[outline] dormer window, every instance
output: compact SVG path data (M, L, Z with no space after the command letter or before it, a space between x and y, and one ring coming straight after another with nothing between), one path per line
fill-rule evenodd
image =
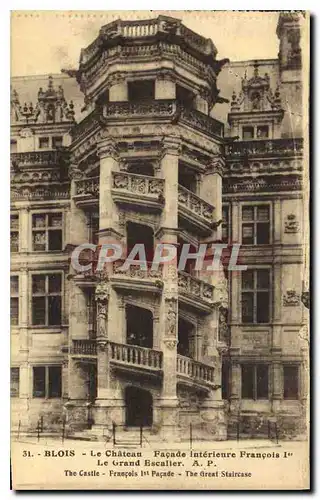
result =
M254 127L248 126L244 127L243 128L243 135L242 133L243 140L249 140L254 138Z
M138 81L128 82L128 101L136 101L153 100L155 97L155 84L154 80L144 80Z

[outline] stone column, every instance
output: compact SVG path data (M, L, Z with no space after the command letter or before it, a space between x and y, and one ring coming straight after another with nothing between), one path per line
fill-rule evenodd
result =
M109 89L109 101L111 102L124 101L128 101L128 87L127 83L124 78L120 75L111 75L110 80L111 87L110 85Z
M23 207L19 212L19 249L21 253L31 251L32 246L31 235L30 224L31 226L30 215L30 207Z
M280 406L283 395L283 371L282 366L280 362L275 361L271 366L272 382L272 410L275 414L280 410Z
M84 179L84 175L82 171L78 169L77 165L71 165L69 169L69 176L71 180L70 193L69 233L69 238L66 239L70 244L76 246L89 241L89 235L88 230L86 212L82 209L77 207L73 197L76 195L76 181Z
M230 404L230 408L232 413L239 413L239 406L241 398L241 364L237 361L231 361L231 385Z
M119 171L118 155L115 143L109 138L99 142L100 171L99 200L99 243L106 242L106 235L108 241L113 240L113 241L121 236L118 232L119 228L119 222L118 209L113 200L111 191L113 186L113 179L112 172Z
M172 432L177 423L177 409L178 403L176 386L177 384L177 351L178 329L178 281L177 264L176 259L163 265L163 290L161 299L159 325L160 337L160 344L163 354L163 382L162 393L160 403L162 414L162 421L165 425L163 432ZM180 149L180 145L177 139L170 137L164 141L164 153L161 162L161 175L165 180L165 190L164 195L165 203L161 218L161 228L157 235L158 240L163 243L169 243L173 245L177 245L178 212L178 164Z
M169 71L167 72L160 73L155 82L155 99L176 99L176 84L174 80L173 74Z
M217 156L213 158L210 165L207 169L205 174L203 177L203 181L200 186L200 192L199 196L206 201L215 207L214 216L214 222L218 223L222 218L222 179L224 168L224 160L222 156L217 155ZM212 234L213 239L221 240L221 222L215 229Z

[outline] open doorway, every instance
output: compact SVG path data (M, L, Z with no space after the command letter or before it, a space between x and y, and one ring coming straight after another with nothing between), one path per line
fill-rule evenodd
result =
M141 347L152 348L153 346L153 315L149 310L128 304L126 306L126 316L127 336L126 340L127 344L136 345Z
M182 318L178 318L178 338L177 353L181 355L186 357L193 358L194 356L194 325L188 321Z
M126 425L129 426L139 426L150 427L153 422L153 401L152 394L148 391L136 387L130 386L125 389Z

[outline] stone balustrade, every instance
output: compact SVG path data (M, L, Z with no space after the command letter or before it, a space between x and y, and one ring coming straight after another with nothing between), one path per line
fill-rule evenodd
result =
M95 198L99 198L99 177L91 177L93 178L88 178L80 180L75 181L76 189L76 196L81 195L81 196L86 195L91 196Z
M214 384L214 368L210 366L194 360L185 356L177 355L177 371L178 375L181 375L189 378L193 380L196 380L210 384Z
M236 141L226 147L226 151L227 157L231 157L234 159L238 157L249 156L294 156L303 154L303 139L292 139L286 138L284 139L253 140L243 141Z
M27 152L11 153L11 163L19 167L36 166L59 166L63 157L64 152L56 150L48 150L46 151L37 151Z
M166 117L170 118L176 113L177 105L176 100L151 100L131 102L127 101L115 102L110 102L104 105L103 112L105 118L132 117Z
M192 213L196 218L200 217L207 223L212 224L214 221L214 207L210 204L199 197L189 190L179 184L178 191L178 201L179 205L182 209L186 209Z
M122 270L121 268L124 263L124 260L118 260L113 263L113 276L117 277L120 276L124 276L128 278L150 280L155 280L159 281L159 287L161 287L163 283L158 280L162 280L163 271L161 266L156 270L151 270L151 263L147 262L147 269L141 269L139 265L135 266L131 264L128 270Z
M73 339L71 349L71 354L77 355L96 356L97 354L97 347L96 342L95 340L87 339Z
M213 304L214 300L214 286L210 285L210 284L196 278L195 278L188 274L180 271L178 274L178 286L179 294L182 294L192 296L197 300L201 299L203 301L209 304Z
M179 106L180 112L180 117L181 121L209 135L209 136L216 135L222 137L224 134L224 127L223 123L195 109L191 108L186 108L182 105Z
M110 341L110 360L116 363L141 367L147 368L153 370L162 370L162 352L151 349L133 345L115 343Z

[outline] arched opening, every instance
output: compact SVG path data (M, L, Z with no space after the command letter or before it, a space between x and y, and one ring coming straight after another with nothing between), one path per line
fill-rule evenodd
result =
M194 337L194 325L182 318L178 318L178 338L177 353L183 356L189 357L190 358L194 358L195 354Z
M152 262L153 258L154 248L154 240L153 229L148 226L143 225L138 223L128 222L127 225L127 256L136 244L143 244L144 246L147 262ZM138 254L135 260L139 260Z
M127 344L136 345L141 347L152 348L153 346L153 315L149 310L128 304L126 306L126 336L127 334L126 342Z
M195 172L190 168L186 165L181 162L179 162L178 181L179 185L180 185L184 187L190 191L196 194L197 190L197 180Z
M127 426L139 426L150 427L153 422L153 401L152 394L148 391L138 388L131 386L125 388L125 397L126 417L125 421Z

